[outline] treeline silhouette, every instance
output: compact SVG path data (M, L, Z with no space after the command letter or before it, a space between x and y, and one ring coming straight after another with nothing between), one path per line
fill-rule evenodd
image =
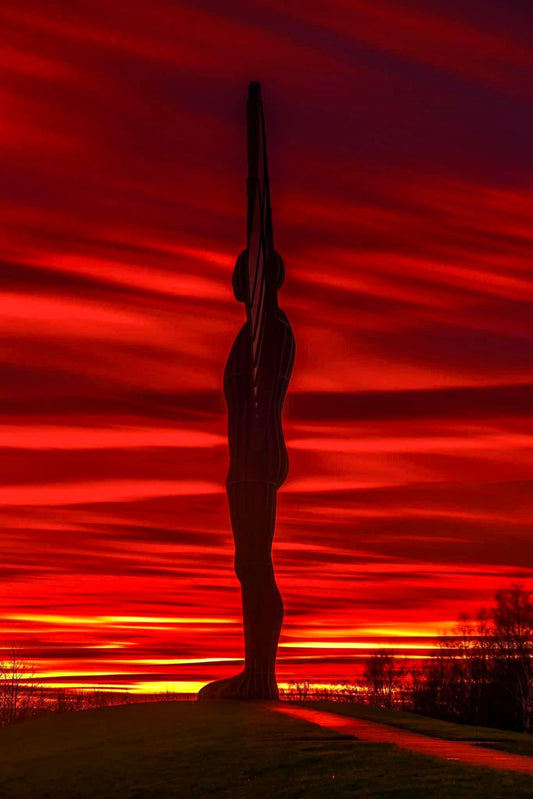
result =
M414 679L412 689L412 706L415 711L446 720L531 732L533 701L533 605L530 593L518 584L499 591L495 594L495 605L491 610L481 609L475 619L462 618L453 637L443 640L437 653Z
M155 694L135 694L125 690L105 690L97 689L77 690L66 687L52 688L40 683L35 676L31 665L21 649L13 647L0 663L0 728L24 720L52 712L67 712L149 701L184 701L195 698L195 695L166 691Z
M474 619L463 616L451 634L440 638L436 652L427 660L411 665L391 651L378 649L367 660L362 678L358 681L346 682L332 688L314 688L309 682L291 683L282 698L299 701L316 700L365 702L386 708L408 710L444 720L528 732L532 732L533 702L533 605L530 592L519 584L496 591L494 608L480 610Z

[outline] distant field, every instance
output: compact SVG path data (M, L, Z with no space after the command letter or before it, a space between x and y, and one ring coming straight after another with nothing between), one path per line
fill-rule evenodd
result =
M349 797L417 798L422 799L467 797L532 799L533 781L522 775L468 767L407 752L388 745L363 743L275 713L264 706L251 703L231 703L209 706L192 703L140 704L43 717L0 731L0 795L3 799L97 797L115 799L223 797L258 799L262 797L320 798Z

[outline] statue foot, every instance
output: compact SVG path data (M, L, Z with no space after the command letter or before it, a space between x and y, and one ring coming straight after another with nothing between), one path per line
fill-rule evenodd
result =
M245 670L236 676L212 682L203 687L198 693L197 700L201 702L232 700L278 700L279 696L277 684L275 678L271 673L251 672Z

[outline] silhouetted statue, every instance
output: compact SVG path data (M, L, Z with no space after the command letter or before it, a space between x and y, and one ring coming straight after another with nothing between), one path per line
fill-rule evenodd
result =
M233 275L233 288L236 299L245 303L247 320L235 340L227 362L224 377L224 389L228 410L228 428L230 463L226 484L235 546L235 571L241 584L245 649L245 667L237 676L208 684L199 693L198 700L241 699L278 699L278 691L275 672L276 655L283 616L283 605L275 579L271 553L275 525L277 492L287 476L288 460L282 430L281 413L293 366L295 349L293 333L286 316L278 306L277 293L284 280L284 265L281 256L274 250L263 114L260 85L253 81L249 86L247 110L248 158L248 196L247 249L238 257Z

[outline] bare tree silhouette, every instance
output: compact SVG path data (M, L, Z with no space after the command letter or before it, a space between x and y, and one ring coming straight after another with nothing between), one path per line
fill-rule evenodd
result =
M388 708L393 706L395 694L400 692L405 671L405 665L399 662L392 651L383 649L375 652L368 658L363 674L363 683L367 690L368 698L371 703Z
M22 650L13 645L4 659L0 663L0 726L5 726L34 713L38 702L39 687L35 679L33 668L24 655Z

